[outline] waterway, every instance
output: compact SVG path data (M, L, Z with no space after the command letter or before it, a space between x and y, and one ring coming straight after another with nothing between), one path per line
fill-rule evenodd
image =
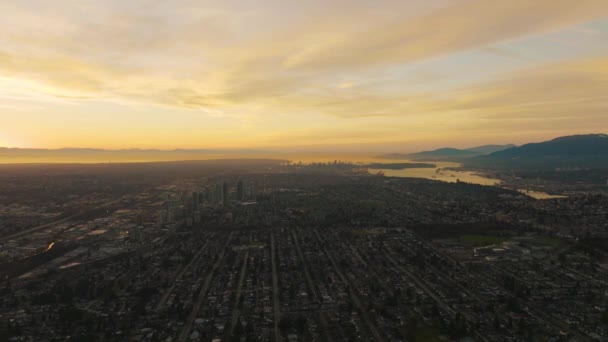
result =
M445 170L444 168L450 168L459 167L460 165L456 163L438 162L432 162L438 166L435 168L416 168L399 170L383 169L369 169L369 173L375 173L382 172L385 176L396 177L409 177L430 179L447 182L463 182L491 186L501 186L502 181L498 179L493 179L472 171ZM568 196L554 195L539 191L519 190L518 191L530 197L537 199L547 199L564 198Z
M459 181L469 183L490 186L501 186L502 180L488 177L473 171L459 170L452 170L461 166L461 164L453 162L427 162L437 166L434 168L411 168L398 170L392 169L368 169L369 172L373 174L381 172L388 177L422 178L446 182L455 183ZM380 159L363 155L342 155L338 157L330 155L312 155L308 156L301 156L300 160L304 163L321 162L332 162L336 160L346 162L363 164L372 163L416 163L419 161L404 160ZM563 198L568 196L552 195L544 192L536 191L518 190L522 193L536 199L544 199ZM294 160L286 156L286 159Z
M409 177L430 179L447 182L463 182L491 186L501 186L502 181L498 179L493 179L472 171L445 170L446 167L451 168L461 166L456 163L433 162L438 166L435 168L416 168L399 170L385 169L369 169L369 173L375 173L382 172L385 176L394 177ZM530 197L537 199L547 199L564 198L568 196L554 195L539 191L519 190L518 191Z
M452 163L434 163L437 164L454 164L449 166L443 165L439 165L435 168L415 168L398 170L386 169L369 169L370 174L371 173L383 172L385 176L396 177L405 177L422 178L435 180L454 183L459 181L463 182L483 185L496 186L500 185L501 181L497 179L492 179L471 171L466 171L446 170L441 167L458 167L458 164Z

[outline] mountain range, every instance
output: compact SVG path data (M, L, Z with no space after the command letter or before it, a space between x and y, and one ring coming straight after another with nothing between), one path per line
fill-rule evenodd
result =
M502 168L523 169L587 169L608 168L608 134L588 134L559 137L549 141L527 144L468 159L464 162L466 167L478 167L494 169Z
M548 141L526 144L521 146L509 145L486 145L467 149L445 148L408 154L395 153L379 156L385 159L404 159L420 161L443 161L462 162L466 167L492 169L566 169L599 169L608 168L608 134L588 134L586 135L576 135L559 137Z
M560 137L547 141L522 145L487 145L464 149L445 148L408 154L396 153L379 156L379 158L396 160L403 159L418 161L450 161L462 163L466 168L500 169L570 170L581 169L608 169L608 134L586 134ZM114 150L79 148L47 149L0 148L0 162L16 163L109 162L166 161L212 159L221 158L248 158L261 155L271 155L273 153L255 150L185 149L166 150L148 149L132 149Z
M506 145L486 145L465 149L460 149L447 147L433 150L407 154L396 153L379 156L383 159L403 159L421 161L452 161L459 162L472 157L489 154L495 152L505 150L516 146L512 144Z
M0 147L0 162L18 163L59 162L92 162L96 163L103 162L129 162L152 161L170 161L187 160L214 159L220 157L231 157L238 158L264 154L264 151L248 150L244 149L238 150L202 149L176 149L170 150L148 149L123 149L115 150L88 148L71 148L49 149L21 148L12 148Z

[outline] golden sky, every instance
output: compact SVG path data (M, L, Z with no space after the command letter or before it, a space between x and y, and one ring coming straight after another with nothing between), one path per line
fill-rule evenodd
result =
M524 143L562 135L608 132L608 0L408 0L215 1L185 0L170 1L106 0L93 1L47 0L0 1L0 146L52 148L67 147L126 148L237 148L360 151L405 151L444 146L464 147L488 143Z

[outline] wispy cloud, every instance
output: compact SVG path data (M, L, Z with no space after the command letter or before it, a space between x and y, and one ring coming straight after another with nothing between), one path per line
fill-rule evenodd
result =
M566 125L564 117L582 116L588 120L604 120L608 72L604 58L586 58L547 64L540 58L531 59L504 47L505 42L520 40L536 35L568 29L590 36L590 45L603 36L596 30L573 26L608 16L608 2L604 0L523 0L509 1L463 0L349 2L343 1L271 2L222 2L182 0L170 2L126 1L111 0L88 2L24 0L0 3L0 18L4 31L0 38L0 76L9 81L0 83L0 92L11 88L10 80L28 83L27 96L51 96L62 100L81 103L101 99L145 106L161 106L168 116L172 110L197 110L208 116L234 115L252 124L252 117L278 117L282 123L274 126L286 129L285 117L300 118L309 115L326 118L327 122L346 121L366 122L368 134L359 134L358 138L378 136L384 129L385 137L398 138L398 126L420 129L426 125L429 134L439 134L448 125L462 129L495 129L506 116L515 122L554 119L556 127ZM393 76L379 82L372 77L380 73L398 75L399 68L430 60L445 60L449 66L451 56L477 50L486 59L508 60L522 64L522 70L503 73L448 89L413 91L399 85L409 83L433 83L442 79L441 74L432 70L417 70L405 78ZM312 126L301 128L306 136L314 128L332 137L330 141L364 132L359 123L349 127L344 136ZM269 139L277 135L273 128L261 128ZM586 123L576 121L582 129ZM3 107L14 108L15 102ZM388 90L387 83L395 86Z
M285 65L289 67L302 67L317 68L328 67L341 68L374 64L395 63L403 63L487 45L497 42L555 30L593 19L606 16L608 9L608 2L601 0L584 0L575 2L570 0L536 0L506 1L464 0L454 2L422 16L409 20L391 22L353 34L323 40L318 44L303 47L286 59Z
M246 102L291 94L324 81L344 71L409 62L487 45L500 41L561 28L599 17L608 10L608 2L601 0L540 0L510 1L464 0L452 2L420 16L406 19L374 17L356 30L354 20L362 20L361 14L346 13L343 17L335 7L333 16L325 15L309 22L286 27L271 36L264 30L244 24L236 25L231 17L248 19L243 13L230 13L230 8L209 6L190 11L191 3L185 1L181 6L131 6L129 13L116 2L108 1L105 6L81 5L61 11L46 9L35 15L29 7L7 6L0 15L8 27L16 26L0 44L0 68L11 77L32 79L59 91L63 97L73 91L78 98L86 95L125 97L187 107L208 107ZM74 17L90 10L90 22Z

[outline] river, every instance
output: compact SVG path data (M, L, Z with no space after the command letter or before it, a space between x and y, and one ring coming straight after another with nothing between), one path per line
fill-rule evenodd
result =
M383 172L385 176L392 177L421 178L441 181L455 183L459 181L469 183L490 186L501 186L502 182L501 180L487 177L474 171L465 171L453 170L453 168L458 168L462 164L453 162L427 162L436 165L436 168L414 168L397 170L393 169L367 169L371 173ZM389 159L380 159L363 155L343 155L339 156L331 155L307 155L305 156L300 156L299 160L305 163L320 162L332 162L336 160L347 162L363 164L372 163L416 163L419 161L414 161L401 159L397 160ZM543 199L562 198L567 196L552 195L544 192L536 191L518 190L522 193L536 199ZM289 159L293 161L293 157L285 156L285 159Z
M407 177L422 178L454 183L459 181L468 183L500 187L503 181L487 177L473 171L465 171L447 170L443 168L452 168L461 166L457 163L441 162L429 162L438 166L435 168L417 168L397 170L387 169L369 169L370 173L384 172L385 176L394 177ZM520 192L530 197L537 199L546 199L563 198L568 196L553 195L543 192L538 191L518 190ZM409 162L401 160L400 162Z

